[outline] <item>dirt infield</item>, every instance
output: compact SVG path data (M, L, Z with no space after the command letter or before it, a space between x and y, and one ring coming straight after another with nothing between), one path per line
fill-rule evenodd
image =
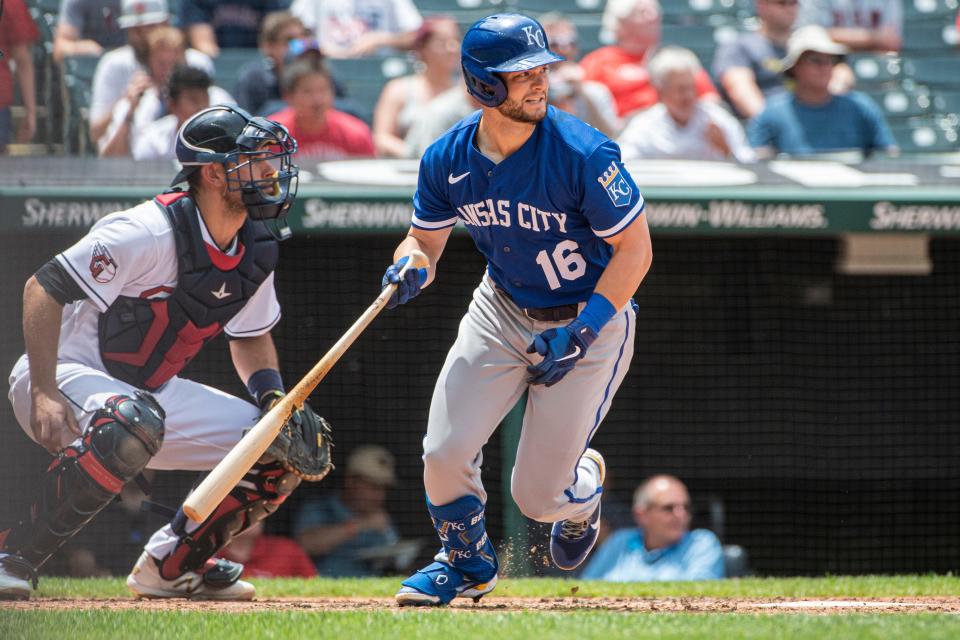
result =
M525 598L489 597L477 603L457 600L448 610L467 612L549 611L556 612L572 612L598 610L637 613L767 613L839 614L874 613L960 613L960 597L915 597L872 599L787 599L679 598L580 598L576 597L554 598ZM292 598L260 599L248 602L228 602L185 600L138 600L130 598L99 599L95 600L42 598L19 602L0 602L0 610L105 610L237 612L284 611L310 612L395 610L410 611L398 607L392 598L342 598Z

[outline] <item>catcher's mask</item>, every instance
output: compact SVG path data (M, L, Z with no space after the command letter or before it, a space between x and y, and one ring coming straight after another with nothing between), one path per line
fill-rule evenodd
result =
M272 234L279 239L289 234L284 217L296 198L299 168L291 162L297 150L297 143L282 124L260 117L254 117L239 107L218 105L199 112L186 121L177 134L176 155L183 168L173 181L172 186L181 183L205 164L220 163L225 165L228 190L241 192L243 202L251 219L263 221ZM275 171L271 177L255 178L254 163L268 161Z

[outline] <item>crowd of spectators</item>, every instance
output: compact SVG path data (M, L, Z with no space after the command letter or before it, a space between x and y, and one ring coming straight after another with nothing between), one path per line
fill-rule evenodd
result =
M233 103L258 115L275 116L291 127L301 144L300 157L321 160L364 157L416 158L450 125L477 108L460 81L459 48L462 24L456 16L421 16L414 0L174 0L62 0L52 40L52 59L58 63L75 56L99 57L93 78L86 127L90 140L100 156L169 157L172 143L162 140L192 113L208 104ZM746 162L778 155L805 156L853 149L865 154L898 152L882 110L865 94L856 92L854 72L843 60L848 52L898 52L903 43L903 0L754 0L753 27L719 43L708 62L689 50L663 45L664 11L657 0L607 0L602 10L602 39L609 43L582 54L576 21L558 13L539 15L552 48L567 59L553 66L549 99L554 106L574 114L621 144L626 158L674 158ZM36 91L31 50L40 37L24 0L7 0L0 26L0 81L0 146L31 141L36 132ZM407 53L414 71L385 82L377 104L357 104L330 70L329 60L386 55ZM250 49L251 55L228 86L215 86L221 50ZM15 123L10 107L18 94L24 110Z

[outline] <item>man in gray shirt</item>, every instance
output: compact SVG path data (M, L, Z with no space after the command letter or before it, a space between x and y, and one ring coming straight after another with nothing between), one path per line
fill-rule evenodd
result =
M105 51L123 45L125 38L118 24L120 12L120 0L62 0L54 40L53 58L59 65L65 57L76 56L99 56Z
M786 54L786 44L798 15L798 0L756 0L756 12L760 27L757 31L742 34L734 41L720 46L715 54L712 71L726 99L732 106L741 119L750 119L762 111L768 98L784 91L781 61Z

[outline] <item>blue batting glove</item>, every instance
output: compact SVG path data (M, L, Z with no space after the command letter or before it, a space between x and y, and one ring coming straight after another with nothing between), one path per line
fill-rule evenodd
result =
M598 333L578 318L565 327L549 329L537 335L526 351L528 354L537 353L544 357L541 362L527 367L529 375L527 382L533 385L544 384L547 388L557 383L584 357L589 346L597 339Z
M398 284L397 288L386 304L386 309L392 309L399 305L404 304L419 294L422 284L427 280L427 272L426 268L409 269L401 280L400 273L409 258L405 256L392 265L388 267L380 285L384 288L390 284Z

